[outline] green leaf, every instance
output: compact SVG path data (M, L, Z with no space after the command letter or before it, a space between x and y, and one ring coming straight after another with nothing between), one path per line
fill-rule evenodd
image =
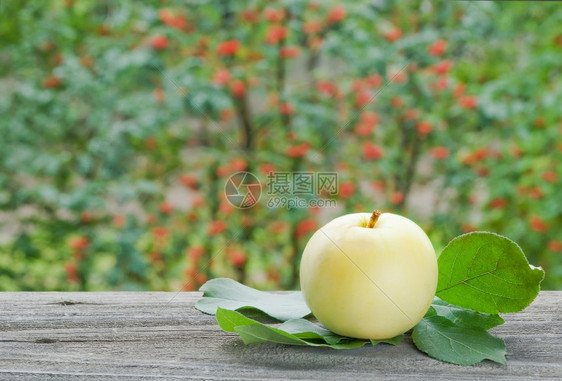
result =
M222 329L228 332L235 332L239 334L245 344L264 343L273 343L291 345L325 347L330 347L336 349L348 349L360 347L366 344L368 341L347 338L335 334L304 319L294 319L286 322L278 327L269 326L248 318L239 312L218 307L216 313L216 318L219 325Z
M293 334L299 338L304 339L321 339L330 344L336 344L344 340L348 340L350 338L338 335L307 320L303 319L293 319L285 322L278 328L288 333Z
M439 275L436 296L450 303L477 311L495 314L501 312L505 313L521 311L529 305L539 293L540 283L544 277L544 271L529 264L522 250L516 243L505 237L490 232L473 232L455 238L444 249L438 259Z
M222 329L226 332L235 332L235 327L245 325L249 325L257 323L255 320L248 318L242 314L237 312L233 313L230 313L235 311L228 310L218 307L216 313L216 319L221 329Z
M442 316L452 321L455 325L463 327L479 327L487 330L496 326L503 324L504 320L497 314L492 314L482 313L467 309L447 303L447 302L435 297L430 309L426 315L426 317L434 315Z
M376 344L383 343L393 345L395 346L401 343L404 337L403 333L399 335L392 338L387 339L375 340L371 339L370 341L373 346L378 345Z
M239 334L245 344L272 343L291 345L304 346L308 345L315 346L320 346L320 344L307 343L307 342L293 335L272 327L265 325L258 324L256 325L246 325L235 327L235 331Z
M450 320L442 316L434 315L435 316L424 317L414 328L412 336L413 342L419 350L438 360L444 361L459 365L473 365L487 359L506 365L505 352L506 354L505 344L503 340L490 334L480 327L466 327L458 326Z
M260 291L254 289L227 278L218 278L207 281L199 290L204 292L203 298L196 303L195 308L205 313L213 315L216 313L218 307L231 310L237 310L243 308L255 308L278 320L283 321L305 317L311 313L302 295L302 292L296 292L281 294L277 294Z

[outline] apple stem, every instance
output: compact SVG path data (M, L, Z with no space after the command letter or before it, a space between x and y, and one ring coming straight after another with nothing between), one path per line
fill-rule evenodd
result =
M367 225L367 228L374 228L375 225L378 219L382 213L379 211L377 210L373 211L373 212Z

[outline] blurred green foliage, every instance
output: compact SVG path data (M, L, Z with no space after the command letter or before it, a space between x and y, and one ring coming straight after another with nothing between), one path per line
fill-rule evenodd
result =
M0 290L193 290L210 277L228 276L260 288L292 288L298 285L298 258L309 236L331 213L322 209L271 209L263 202L248 210L234 209L223 196L227 176L241 170L252 171L266 184L268 171L337 171L340 179L337 214L378 209L400 213L414 219L428 232L438 252L455 235L478 229L504 234L520 244L532 263L546 268L545 288L562 289L562 199L561 192L562 8L556 4L427 1L393 2L217 1L2 1L0 11L0 271Z

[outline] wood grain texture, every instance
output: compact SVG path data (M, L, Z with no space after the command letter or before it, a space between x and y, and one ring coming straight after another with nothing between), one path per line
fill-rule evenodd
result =
M504 366L489 361L472 367L461 367L433 360L415 349L409 336L398 346L381 345L339 352L328 348L292 347L271 344L245 346L236 335L222 332L213 317L201 313L193 308L201 293L129 292L97 293L0 293L0 380L76 379L88 380L239 379L389 379L501 379L505 380L562 379L562 292L543 292L528 309L520 313L503 315L507 323L492 331L506 340L508 365Z

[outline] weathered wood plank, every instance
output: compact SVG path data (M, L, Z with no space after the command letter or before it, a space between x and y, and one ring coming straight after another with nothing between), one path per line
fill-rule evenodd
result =
M382 345L346 351L337 351L325 348L289 347L277 345L244 346L236 335L224 333L216 324L214 317L205 315L192 308L200 293L171 293L157 292L137 293L118 292L114 293L0 293L0 380L70 379L146 380L151 379L348 379L353 378L418 379L422 378L443 379L562 379L562 292L542 292L533 305L523 312L504 316L506 323L493 331L507 341L508 366L487 362L473 367L461 367L436 361L415 350L409 336L402 345L395 347Z

